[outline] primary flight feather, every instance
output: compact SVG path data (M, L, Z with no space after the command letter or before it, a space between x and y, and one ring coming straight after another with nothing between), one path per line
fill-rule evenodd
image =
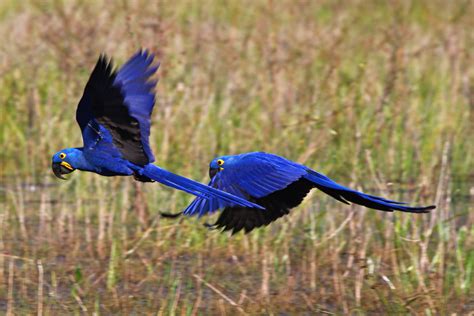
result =
M151 116L155 101L154 88L157 83L149 78L157 71L159 64L153 65L154 55L141 50L134 55L117 71L113 70L112 63L105 55L101 55L87 83L82 97L76 110L76 119L81 129L83 141L83 147L63 149L52 156L52 170L57 177L64 179L63 175L78 170L93 172L105 176L134 176L136 180L144 182L156 181L166 185L206 199L215 199L225 206L261 207L243 198L197 182L170 172L153 164L154 158L149 142Z
M253 152L236 155L219 157L211 161L209 171L210 181L209 186L219 189L261 205L265 210L250 207L232 206L227 206L216 199L207 199L197 198L181 213L188 216L196 215L200 216L211 213L221 209L222 211L215 224L208 226L225 230L230 230L235 233L243 229L247 233L258 227L264 226L289 213L291 209L300 204L311 189L316 188L346 204L353 203L365 206L373 209L390 212L397 211L413 213L427 213L436 206L411 207L403 203L363 193L338 184L326 176L303 165L273 154L262 152ZM173 217L181 214L169 214L163 213L164 216Z

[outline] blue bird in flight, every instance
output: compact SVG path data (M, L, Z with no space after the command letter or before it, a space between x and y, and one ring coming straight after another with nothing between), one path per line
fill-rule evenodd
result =
M156 181L173 188L181 190L204 199L210 199L218 201L221 206L232 207L239 206L243 207L262 208L240 196L236 196L218 189L172 173L153 164L154 158L149 142L151 116L155 101L154 88L157 82L149 79L157 71L159 64L153 64L154 55L145 51L140 50L134 55L117 71L113 70L111 61L105 55L101 55L87 82L84 92L76 111L76 119L81 129L83 141L83 147L62 149L52 156L52 171L58 178L65 179L63 175L68 174L77 169L96 173L105 176L133 176L137 181L148 182Z
M299 205L312 188L316 188L341 202L348 204L355 203L373 209L390 212L396 211L414 213L427 213L436 207L434 205L421 207L411 207L403 203L367 194L348 188L337 183L326 176L303 165L273 154L262 152L252 152L243 154L218 157L211 161L209 168L210 181L209 186L246 199L262 206L265 210L250 207L234 206L227 206L216 199L205 199L198 197L182 212L177 214L161 213L165 217L176 217L182 214L190 216L210 214L218 210L223 210L215 223L207 226L211 228L221 228L225 231L232 230L232 235L244 229L247 233L258 227L265 226L279 218L288 214L291 209Z

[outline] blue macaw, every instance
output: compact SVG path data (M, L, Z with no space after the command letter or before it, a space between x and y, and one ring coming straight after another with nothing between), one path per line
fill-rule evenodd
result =
M350 202L374 209L390 212L397 211L415 213L427 213L436 207L434 205L422 207L410 207L403 203L363 193L343 186L335 182L328 177L303 165L273 154L262 152L251 152L242 154L218 157L211 161L209 169L209 175L211 179L208 185L264 206L265 210L250 207L232 206L226 206L216 199L204 199L197 197L183 212L176 214L161 213L165 217L176 217L182 214L191 216L209 214L220 209L224 209L215 223L207 226L211 228L221 228L225 231L232 230L232 234L236 233L243 229L247 233L258 227L265 226L285 215L289 214L290 210L300 204L311 189L316 188L320 190L343 203L350 204Z
M134 55L117 71L112 71L112 62L105 55L101 55L88 81L76 112L76 119L82 131L83 147L63 149L52 156L52 169L57 178L66 179L62 176L77 170L93 172L105 176L128 176L133 175L137 181L148 182L157 181L168 186L181 190L205 199L215 199L222 205L229 207L237 206L263 208L245 199L172 173L153 164L154 158L149 144L150 126L150 117L155 103L154 88L157 82L149 79L157 71L159 64L153 65L154 55L140 50Z

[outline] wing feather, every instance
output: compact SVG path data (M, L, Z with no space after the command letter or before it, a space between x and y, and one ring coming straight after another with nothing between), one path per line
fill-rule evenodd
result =
M251 153L249 154L239 155L231 161L226 162L224 170L216 174L209 183L209 185L221 190L246 199L256 199L264 197L272 193L283 189L299 179L306 173L304 167L279 156L266 153ZM225 207L218 201L214 201L206 203L198 203L201 198L197 197L184 211L183 214L192 216L197 215L201 216Z
M102 141L110 141L110 139L104 140L97 125L105 127L110 134L113 145L122 155L127 160L138 165L145 165L154 161L154 157L149 144L150 127L151 121L150 117L155 103L154 89L156 82L149 79L155 73L159 65L152 66L154 56L146 51L139 51L133 56L116 72L112 70L112 62L105 55L101 55L90 77L76 111L76 119L83 133L84 146L90 148ZM89 130L91 126L95 126L93 133Z

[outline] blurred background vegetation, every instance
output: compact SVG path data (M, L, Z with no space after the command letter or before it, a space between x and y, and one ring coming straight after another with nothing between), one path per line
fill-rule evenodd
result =
M416 313L429 315L474 312L474 118L474 10L472 1L190 1L21 1L0 1L0 312L13 314L146 313L190 315L227 314L315 314ZM208 163L214 156L252 151L268 151L304 163L346 185L378 195L422 205L434 203L439 207L429 215L391 214L341 204L315 191L292 214L264 229L232 237L202 228L205 219L164 220L156 216L159 211L180 211L193 197L157 184L141 184L127 178L106 178L76 171L66 183L55 179L50 171L50 156L59 149L83 144L73 116L88 76L101 52L109 54L119 66L140 47L151 49L161 62L151 141L159 166L206 183Z

